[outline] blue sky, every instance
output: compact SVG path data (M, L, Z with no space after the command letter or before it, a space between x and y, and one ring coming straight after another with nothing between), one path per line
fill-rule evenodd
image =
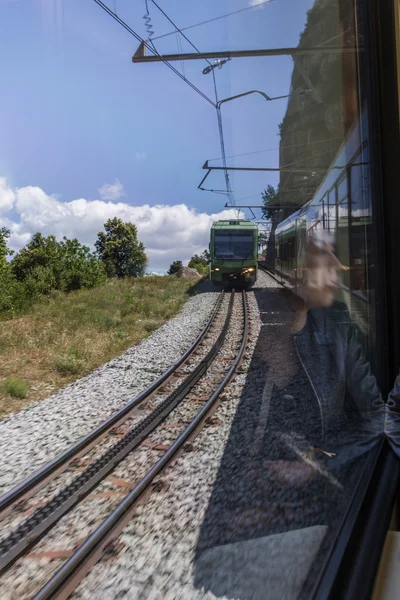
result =
M85 199L78 212L87 225L86 231L80 222L77 233L88 243L92 243L102 217L102 201L105 215L109 215L115 205L116 214L139 218L139 233L144 222L139 207L161 205L165 207L184 206L181 221L176 212L145 210L158 223L142 227L146 245L156 251L150 262L153 268L162 270L171 257L187 259L192 251L206 243L209 224L204 215L214 215L223 210L225 196L196 190L204 174L201 168L205 160L221 157L215 109L162 64L132 64L131 58L139 44L92 0L0 0L0 55L3 89L0 99L0 175L4 199L14 194L14 203L4 200L0 220L13 230L15 248L24 243L35 228L51 232L51 211L58 214L55 233L72 235L77 228L76 200ZM212 50L296 46L312 0L271 0L269 4L188 31L187 36L202 50ZM278 127L286 108L286 100L268 102L256 95L223 105L222 113L228 162L232 166L278 166ZM293 63L290 57L234 59L215 72L219 97L223 98L252 89L259 89L271 96L288 94ZM200 3L177 0L159 0L159 5L181 27L250 6L249 0L204 0ZM258 203L260 193L268 183L277 184L277 174L241 172L230 175L236 203ZM108 6L145 38L144 0L108 0ZM213 99L213 75L203 75L204 61L185 62L185 76ZM179 244L157 249L156 235L166 239L173 213L176 225L170 230L173 239L184 225L196 228L196 214L203 214L201 235L179 237ZM171 26L150 0L148 4L156 37L172 30ZM178 51L177 36L173 35L155 42L157 49L165 53ZM224 186L223 173L211 174L207 182L211 187L220 189ZM26 186L40 189L49 200L35 200L35 193L25 191ZM190 51L187 41L181 39L183 51ZM90 220L91 212L98 216L93 224ZM253 152L260 153L239 157L234 156ZM67 222L73 210L74 222ZM189 225L187 214L194 215ZM181 71L181 63L173 64Z

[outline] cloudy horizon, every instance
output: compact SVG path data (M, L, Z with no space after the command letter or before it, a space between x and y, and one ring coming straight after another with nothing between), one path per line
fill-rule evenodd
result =
M208 246L210 227L215 220L237 217L237 211L229 209L210 214L199 211L185 204L167 205L162 203L151 206L149 204L133 205L120 200L121 196L126 196L123 185L117 179L111 184L103 184L99 189L100 199L89 200L82 197L64 202L59 196L47 194L42 188L35 186L12 187L5 177L0 177L0 227L5 227L12 231L8 246L14 251L18 251L28 243L34 233L39 231L44 235L55 235L59 241L64 236L76 239L93 249L98 234L103 228L104 223L110 218L117 217L134 223L138 229L138 237L145 245L148 258L148 271L165 273L174 260L181 260L185 265L194 254L203 252Z

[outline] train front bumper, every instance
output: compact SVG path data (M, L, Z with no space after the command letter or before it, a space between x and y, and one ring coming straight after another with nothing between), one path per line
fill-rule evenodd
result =
M250 283L255 281L256 277L256 268L252 267L231 268L223 267L221 268L217 267L210 270L210 276L211 280L215 281L224 282L241 282Z

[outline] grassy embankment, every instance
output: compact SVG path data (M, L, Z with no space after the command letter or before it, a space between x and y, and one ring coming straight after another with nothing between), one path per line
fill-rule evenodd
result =
M113 280L94 288L66 294L58 293L51 300L36 305L29 314L7 321L0 321L0 417L17 410L32 402L43 398L126 350L131 345L136 344L177 313L187 298L189 289L195 284L193 280L181 279L174 277L146 277L135 279Z

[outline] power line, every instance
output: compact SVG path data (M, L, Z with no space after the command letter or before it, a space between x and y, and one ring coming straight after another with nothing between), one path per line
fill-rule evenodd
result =
M220 107L218 103L218 97L215 73L213 69L212 73L214 86L216 106L218 126L219 135L220 141L221 153L223 164L225 168L224 172L226 189L227 194L230 200L232 205L235 205L235 202L233 194L230 183L229 174L227 168L225 146L224 140L222 120L221 111Z
M217 88L214 70L212 69L215 97L215 105L217 113L217 118L221 152L223 163L226 167L226 156L224 138L222 120L220 107L218 101L218 97ZM176 32L180 33L195 51L200 54L200 50L191 41L165 12L157 3L155 0L150 0L171 24L175 28ZM225 178L226 192L222 192L219 190L209 190L218 193L222 193L227 195L232 205L235 205L235 201L233 196L233 192L231 188L228 172L226 168L224 174ZM212 67L212 63L206 58L206 62Z
M227 156L227 159L252 155L268 152L281 150L279 149L284 148L297 148L301 146L308 146L313 144L330 142L331 141L335 141L342 140L342 137L338 138L330 138L323 140L317 140L312 142L308 142L300 144L288 145L282 145L274 148L266 149L239 154ZM208 159L208 163L214 161L221 160L221 157L216 157L218 158Z
M168 16L163 10L155 1L156 0L151 0L152 2L156 7L165 17L171 24L171 25L175 27L176 31L180 33L192 47L194 49L200 54L200 50L192 43L186 35L182 33L182 29L178 28L178 27ZM205 59L208 64L211 65L211 62L207 59ZM152 38L155 39L160 39L158 38Z
M266 0L256 5L246 7L242 9L213 18L207 20L190 26L185 27L180 29L181 32L190 29L204 25L230 16L250 10L256 8L258 8L263 5L272 3L275 0ZM157 40L174 34L176 32L168 32L168 33L158 36L152 39Z
M169 68L194 90L215 108L216 108L216 104L205 94L190 81L186 78L174 67L166 60L147 42L138 34L124 21L115 13L101 0L94 0L101 8L115 20L134 37L148 50L154 55L158 56L163 63Z

